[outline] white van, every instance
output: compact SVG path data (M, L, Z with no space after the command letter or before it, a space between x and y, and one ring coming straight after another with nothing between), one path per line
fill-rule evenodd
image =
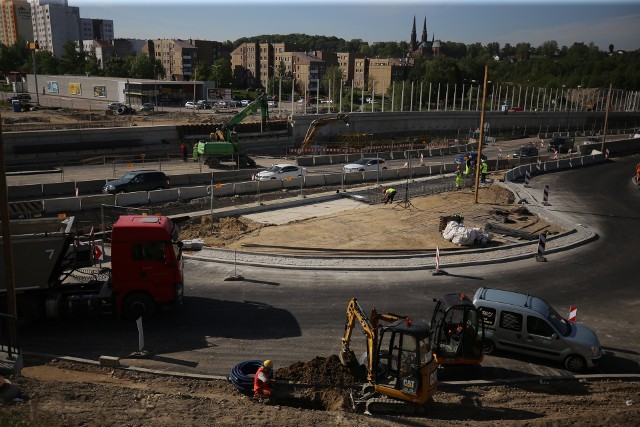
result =
M473 303L480 311L483 319L485 331L484 344L484 354L492 354L496 349L514 352L561 362L570 371L579 372L598 365L602 356L602 349L597 336L593 330L582 324L567 321L542 299L526 294L482 287L475 292Z

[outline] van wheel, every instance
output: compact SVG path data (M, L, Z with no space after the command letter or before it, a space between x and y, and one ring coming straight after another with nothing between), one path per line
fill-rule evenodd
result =
M570 371L575 372L582 372L586 370L586 361L583 357L576 355L571 355L566 358L564 363L566 368Z
M493 354L495 351L495 345L491 340L485 339L483 342L483 353L487 355Z
M145 319L153 316L155 309L155 305L152 299L147 294L140 292L135 292L125 298L122 309L123 317L129 320L135 320L142 316Z

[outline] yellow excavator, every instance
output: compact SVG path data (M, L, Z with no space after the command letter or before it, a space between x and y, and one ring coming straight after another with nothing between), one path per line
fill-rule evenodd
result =
M333 122L338 121L343 121L348 128L349 126L349 116L343 113L339 113L335 116L327 116L318 118L312 121L306 133L300 150L300 154L304 154L305 150L309 148L314 140L319 128Z
M390 313L386 314L378 313L375 308L371 310L371 315L367 316L355 297L349 301L347 309L347 319L339 358L344 365L348 366L357 362L350 346L351 337L356 321L362 326L367 342L366 363L368 383L364 385L358 396L352 395L354 409L364 411L371 414L425 414L427 405L437 389L437 363L433 358L430 327L424 322L414 321L408 317Z
M469 365L480 364L483 359L484 326L480 312L473 304L471 300L463 293L453 293L444 295L437 299L432 300L437 303L432 316L430 327L433 335L433 351L435 359L440 365Z

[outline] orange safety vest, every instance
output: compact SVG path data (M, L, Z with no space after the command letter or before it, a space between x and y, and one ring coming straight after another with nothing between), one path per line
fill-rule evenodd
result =
M257 392L261 390L270 390L271 388L271 384L269 380L265 381L263 381L259 378L261 373L269 379L271 378L271 375L267 374L265 371L265 367L261 366L257 371L254 376L254 392Z

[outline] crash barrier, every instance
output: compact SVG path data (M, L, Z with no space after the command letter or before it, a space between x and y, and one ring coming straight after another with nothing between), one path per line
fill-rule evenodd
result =
M148 199L150 204L160 203L173 202L179 199L179 188L174 188L172 189L168 189L149 191L148 194Z
M551 160L541 163L541 167L542 173L551 171L567 169L583 165L601 163L606 160L604 154L600 153L598 154L580 157L576 157L571 159ZM513 182L524 177L527 170L530 170L531 165L524 165L513 168L507 171L505 175L505 180Z
M46 199L44 200L43 209L45 213L74 212L80 211L81 209L80 198L60 198Z
M179 190L179 198L184 201L209 196L209 187L205 186L196 186L194 187L181 187Z
M111 205L115 204L115 195L109 194L103 194L101 195L92 195L88 196L80 197L80 204L82 210L91 210L96 209L103 205Z
M148 204L149 200L148 192L133 192L129 193L121 193L116 195L116 199L115 204L121 206L128 206Z

